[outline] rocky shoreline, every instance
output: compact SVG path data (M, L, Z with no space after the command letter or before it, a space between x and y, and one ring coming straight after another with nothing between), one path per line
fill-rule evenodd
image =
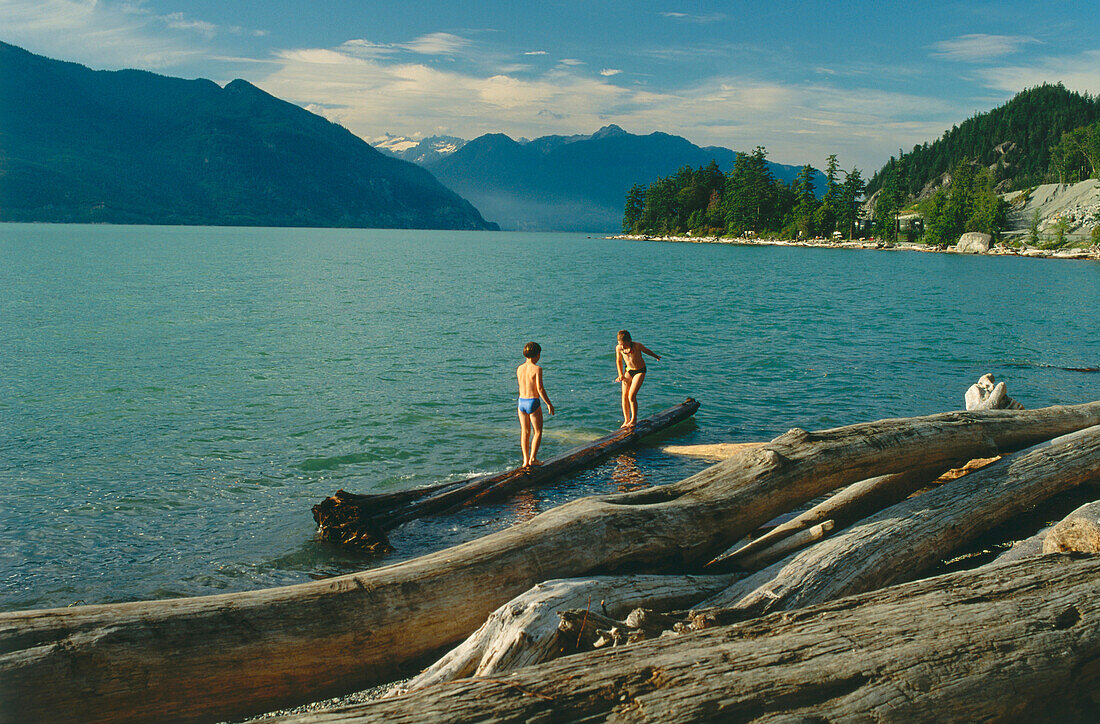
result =
M971 254L978 253L986 255L1013 256L1040 258L1100 260L1100 246L1066 249L1045 249L1024 245L1020 249L1001 245L994 245L984 252L960 251L954 247L901 242L894 243L872 240L833 240L821 238L794 240L736 237L669 235L665 236L621 234L605 237L609 239L699 243L712 243L751 246L783 246L816 248L912 251L931 253Z

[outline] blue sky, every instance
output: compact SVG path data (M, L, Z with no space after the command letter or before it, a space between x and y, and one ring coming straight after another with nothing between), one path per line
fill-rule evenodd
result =
M1100 19L1096 2L761 2L651 2L647 0L508 2L325 0L0 0L0 39L47 56L103 69L141 68L173 76L210 78L222 84L241 77L273 94L328 117L369 140L386 133L411 136L445 134L471 138L493 131L519 137L590 132L612 122L635 134L666 130L697 143L745 150L764 144L772 161L823 165L826 154L837 153L844 168L859 167L868 175L899 149L936 138L953 124L1003 103L1018 91L1045 81L1100 94Z

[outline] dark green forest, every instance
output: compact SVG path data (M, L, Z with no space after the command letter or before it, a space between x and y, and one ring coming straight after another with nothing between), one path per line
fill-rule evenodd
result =
M659 178L649 185L635 184L628 193L623 223L624 232L643 234L695 233L709 235L775 234L789 238L829 235L838 230L848 237L854 228L865 185L858 169L846 172L840 170L835 155L830 155L826 163L824 189L815 188L816 169L806 164L789 184L776 180L769 168L764 147L757 147L751 154L738 152L733 168L724 175L715 162L697 169L685 165L673 175Z
M873 193L883 187L887 174L894 172L899 190L907 197L917 197L927 184L966 161L991 169L995 186L1004 191L1027 188L1046 182L1072 183L1089 178L1092 173L1080 159L1071 157L1068 164L1061 157L1057 168L1052 162L1052 150L1061 143L1064 134L1100 121L1100 98L1068 90L1059 83L1042 85L1022 91L1003 106L977 115L950 129L935 141L916 146L909 152L890 159L867 183L867 193Z

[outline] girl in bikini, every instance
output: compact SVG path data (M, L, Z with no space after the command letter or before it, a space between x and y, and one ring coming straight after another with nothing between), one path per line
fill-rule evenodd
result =
M660 360L660 356L638 342L633 342L628 331L621 329L618 333L618 343L616 347L616 364L618 376L615 380L622 383L622 409L624 417L622 428L631 428L637 423L637 393L645 379L646 369L643 353Z

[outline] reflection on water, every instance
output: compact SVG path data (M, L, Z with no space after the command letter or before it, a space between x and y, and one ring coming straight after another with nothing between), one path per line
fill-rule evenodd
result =
M505 508L510 516L514 517L515 522L524 522L533 518L541 512L538 500L530 490L521 490L508 499L505 505Z
M629 492L650 486L637 461L637 455L635 451L628 451L621 454L612 460L614 466L611 473L613 483L619 492Z

